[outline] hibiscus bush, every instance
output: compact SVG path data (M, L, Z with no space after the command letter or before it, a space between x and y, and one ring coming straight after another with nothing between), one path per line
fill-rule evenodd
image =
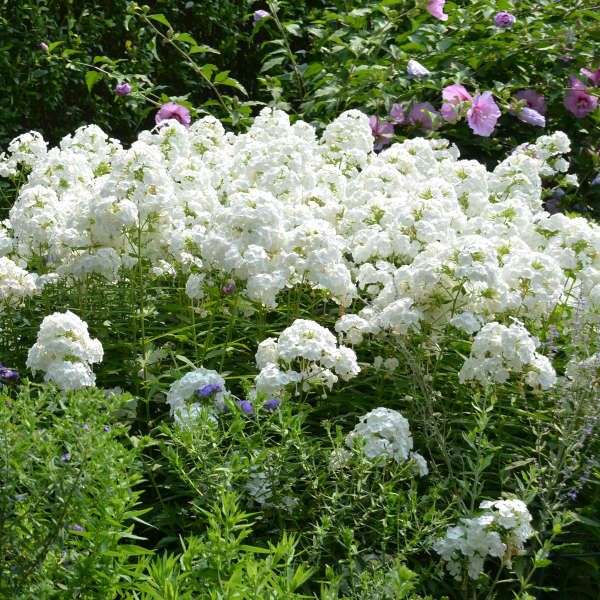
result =
M0 232L0 381L2 385L0 443L9 492L3 501L2 588L11 597L93 596L100 581L106 598L250 597L271 598L540 598L553 590L593 598L598 582L597 563L600 264L600 227L584 218L549 213L543 209L544 181L568 177L571 141L562 131L543 135L500 158L494 168L461 156L457 146L439 137L405 139L377 150L368 114L346 110L321 130L278 110L263 108L246 133L231 133L214 117L195 119L177 103L164 109L129 148L94 125L79 128L54 147L35 131L15 138L0 160L0 175L12 190Z
M288 9L290 2L264 2L271 16L260 21L260 32L255 35L267 52L262 66L262 87L272 95L272 105L290 110L317 126L353 107L374 116L373 131L382 146L393 137L440 136L456 142L465 157L482 160L491 167L496 156L540 135L543 129L566 131L574 143L572 163L581 188L554 195L552 208L599 209L600 193L596 177L600 172L600 151L595 133L600 121L598 106L600 70L595 46L600 30L597 8L582 0L563 3L544 1L535 3L478 1L455 2L439 0L407 1L331 2L326 10L312 10L296 21Z

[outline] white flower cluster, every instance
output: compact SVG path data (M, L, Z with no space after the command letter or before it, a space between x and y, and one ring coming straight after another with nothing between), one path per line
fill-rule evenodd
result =
M449 572L457 579L461 579L463 568L466 564L468 576L472 579L477 579L484 570L484 563L487 557L501 558L503 564L510 567L512 557L523 553L526 540L532 536L534 532L530 525L532 518L524 502L517 499L512 500L484 501L479 506L485 511L477 517L461 519L460 524L449 528L445 536L434 543L433 548L443 559Z
M514 320L513 324L508 327L496 322L488 323L476 335L473 342L470 355L463 365L459 373L459 378L461 383L468 380L478 380L482 385L490 381L502 383L508 380L511 372L519 373L527 369L526 380L527 384L533 387L539 386L543 389L548 389L556 383L556 374L549 359L535 351L539 344L538 340L531 337L521 322Z
M338 376L347 381L360 372L356 355L352 349L337 345L335 336L331 332L314 321L301 319L297 319L282 332L278 339L268 338L259 344L256 355L256 363L260 371L255 380L256 392L265 394L269 398L279 396L287 385L291 383L301 384L305 392L313 386L326 387L331 390L334 383L338 381Z
M402 336L427 325L441 332L449 323L472 335L488 323L516 313L526 322L538 320L581 291L591 307L600 308L600 227L584 219L549 214L542 210L542 177L565 171L569 140L562 132L542 137L534 144L520 146L491 172L478 162L459 159L458 150L443 140L412 139L393 144L376 155L367 116L357 111L347 111L327 126L320 139L310 125L301 121L292 124L285 113L265 107L245 134L226 133L220 123L210 116L196 121L188 130L174 120L154 132L144 131L128 150L93 125L81 128L49 151L38 133L19 136L0 159L0 176L13 173L20 163L31 170L0 233L0 252L22 267L35 262L63 277L82 278L93 272L114 281L135 264L141 251L155 275L181 273L189 275L186 291L190 298L201 299L214 280L235 282L236 293L268 307L276 307L280 291L298 284L308 285L348 308L355 299L361 310L341 316L334 329L351 344L359 344L365 336L385 331Z
M170 412L174 419L176 424L183 427L193 424L208 409L208 417L211 422L216 422L216 415L222 412L226 407L225 399L230 395L225 386L225 379L216 371L200 367L188 373L172 383L168 391L166 401L170 406Z
M3 256L0 259L0 302L12 305L19 305L25 297L30 297L37 293L37 286L36 277L20 267L7 257Z
M398 462L412 460L419 477L429 474L425 458L421 455L412 451L413 445L413 440L410 430L408 420L397 411L383 407L379 407L362 416L354 429L346 436L345 443L349 448L353 448L357 439L361 439L364 444L363 453L372 460L382 457L391 458Z
M45 381L53 381L62 390L75 390L95 385L95 376L92 371L92 364L100 362L103 357L103 349L100 341L89 336L87 324L70 311L63 313L55 313L44 318L40 327L36 342L29 350L26 365L33 371L45 371Z

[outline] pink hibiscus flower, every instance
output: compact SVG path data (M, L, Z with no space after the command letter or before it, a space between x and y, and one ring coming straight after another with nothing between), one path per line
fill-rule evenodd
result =
M449 15L445 14L443 11L446 0L428 0L429 4L426 6L426 10L433 16L443 21L447 20Z
M577 77L570 75L569 80L570 88L564 98L564 104L567 109L574 114L575 118L583 118L595 110L598 104L598 98L586 93L587 88Z
M464 103L473 99L466 89L461 84L454 84L443 88L442 95L444 101L441 108L441 114L445 121L454 122L464 115L465 109Z
M494 129L497 121L502 114L493 99L492 92L487 91L480 94L476 94L473 99L470 107L467 112L467 120L474 133L481 136L489 137Z
M188 109L174 102L168 102L161 106L155 116L155 121L157 125L163 121L169 119L174 119L178 121L187 128L189 128L191 121L191 117Z

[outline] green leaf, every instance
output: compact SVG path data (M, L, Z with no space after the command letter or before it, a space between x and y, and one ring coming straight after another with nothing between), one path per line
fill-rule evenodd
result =
M103 74L96 71L88 71L85 75L85 79L88 90L91 93L93 86L99 81L103 78Z
M169 22L163 14L151 14L153 15L148 15L148 18L152 19L164 25L170 29L172 29L172 27Z
M189 50L189 54L204 53L209 53L220 54L220 52L211 47L207 45L197 45L193 47Z
M273 67L274 66L279 65L283 63L286 57L282 55L278 56L276 56L272 58L271 58L264 63L261 68L261 72L263 72L267 71Z
M302 31L299 25L295 23L291 23L284 25L284 29L288 32L295 36L300 37L302 37Z
M178 33L174 35L170 38L174 41L179 41L187 43L192 45L193 46L197 46L197 44L193 37L192 37L189 33L186 32L182 33Z
M216 65L209 63L202 65L199 69L204 75L208 81L211 81L213 73L216 71L218 71L218 67Z

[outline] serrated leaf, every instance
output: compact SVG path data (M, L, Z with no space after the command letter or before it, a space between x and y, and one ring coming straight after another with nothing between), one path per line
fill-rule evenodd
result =
M152 19L164 25L170 29L172 29L172 28L169 22L163 14L151 14L153 15L148 15L148 18Z
M97 71L88 71L85 75L85 79L88 90L91 93L93 86L99 81L103 78L103 75Z

